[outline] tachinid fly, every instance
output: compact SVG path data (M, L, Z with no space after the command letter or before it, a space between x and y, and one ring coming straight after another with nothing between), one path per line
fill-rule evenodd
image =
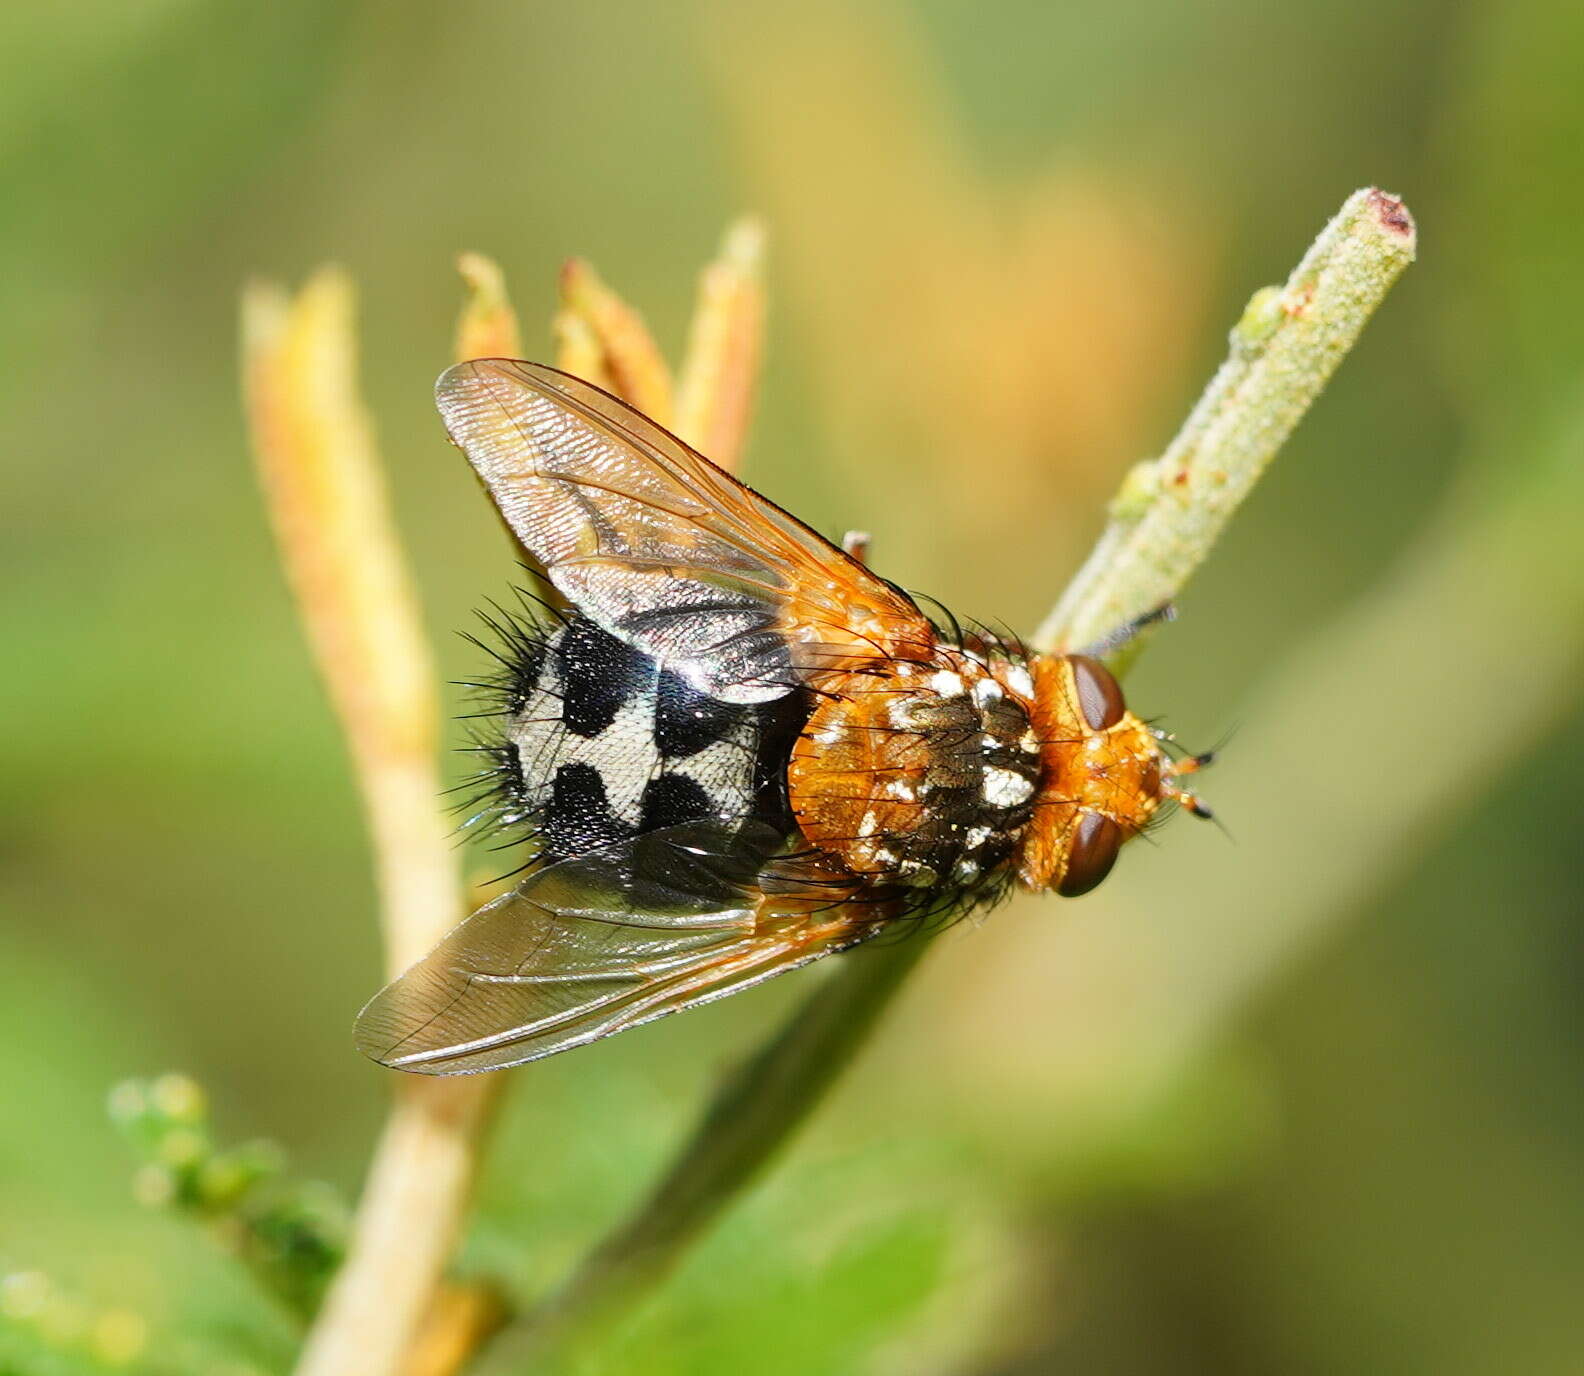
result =
M1035 655L1016 643L936 625L912 599L621 401L567 374L526 362L485 358L450 368L436 386L440 413L512 529L568 607L542 625L512 628L502 729L489 746L500 762L500 810L537 840L536 864L514 889L482 908L365 1007L356 1025L359 1048L385 1065L430 1074L478 1072L527 1062L737 991L921 917L990 903L1014 884L1071 896L1091 890L1167 800L1204 811L1178 784L1203 758L1173 759L1160 735L1127 711L1115 678L1085 654Z

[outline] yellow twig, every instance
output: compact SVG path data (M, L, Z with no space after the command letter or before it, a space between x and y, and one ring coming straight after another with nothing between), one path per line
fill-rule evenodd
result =
M384 484L366 414L357 395L352 287L343 274L330 268L317 274L292 302L277 288L254 285L244 295L242 321L244 381L254 449L269 511L298 607L348 746L371 829L389 971L395 974L426 952L457 918L457 880L445 822L438 812L437 707L433 669L390 520Z
M765 313L762 277L765 232L755 219L742 219L728 229L719 256L702 272L690 338L677 389L675 432L728 473L737 471L745 443L761 356Z
M459 918L459 887L447 823L440 812L434 675L388 510L372 434L357 392L352 287L339 271L318 273L293 302L277 287L250 287L242 303L242 353L247 406L264 492L296 600L345 737L370 821L388 970L397 974L433 946ZM469 1193L493 1082L404 1082L373 1160L350 1249L306 1342L298 1369L302 1376L393 1376L401 1370L453 1246Z
M469 252L458 256L457 267L469 289L457 327L454 355L458 361L489 357L519 358L523 343L517 316L508 298L501 269L493 260L481 254Z
M626 399L652 419L668 427L672 424L673 398L671 374L641 315L605 284L586 261L574 259L565 264L561 278L562 308L556 331L564 346L579 349L578 366L589 366L581 356L592 344L599 378L580 374Z
M509 1311L501 1296L491 1287L480 1285L444 1286L436 1293L434 1305L402 1376L453 1376L463 1370L473 1355L506 1321Z
M614 394L620 394L619 385L608 369L605 352L594 329L584 317L564 307L556 315L552 328L557 366Z

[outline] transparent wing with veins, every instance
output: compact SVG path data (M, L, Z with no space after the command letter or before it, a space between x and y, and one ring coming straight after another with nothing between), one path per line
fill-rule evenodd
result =
M435 395L449 434L468 456L513 531L562 593L598 624L680 673L699 689L730 703L768 702L804 682L877 656L925 657L934 639L928 621L910 599L772 503L740 484L625 403L567 374L526 362L486 358L458 365L441 376Z
M359 1016L355 1035L361 1051L387 1066L429 1074L457 1074L505 1068L553 1054L740 990L863 940L879 928L879 913L842 902L842 893L766 858L783 843L770 828L751 822L728 834L716 823L692 823L649 834L535 871L510 892L474 913L429 955L372 999Z

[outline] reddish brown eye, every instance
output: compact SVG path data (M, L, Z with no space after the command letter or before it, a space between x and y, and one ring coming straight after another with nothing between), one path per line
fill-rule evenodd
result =
M1106 668L1093 658L1081 655L1068 656L1082 712L1092 730L1101 731L1115 725L1125 713L1125 704L1119 684Z
M1123 838L1121 828L1111 819L1095 813L1086 813L1078 825L1069 850L1067 866L1058 890L1060 896L1073 897L1089 892L1106 878L1116 861Z

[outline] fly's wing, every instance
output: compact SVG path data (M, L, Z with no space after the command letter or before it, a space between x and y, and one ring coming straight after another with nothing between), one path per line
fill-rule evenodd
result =
M526 362L484 358L450 368L437 383L437 403L451 438L462 447L515 534L562 593L600 626L672 668L698 689L728 703L774 700L801 683L876 657L924 658L934 642L929 622L911 601L781 509L731 478L656 424L612 396L567 374Z
M881 657L924 658L933 648L933 629L912 602L781 510L734 481L645 417L600 390L551 369L505 360L475 360L447 371L437 385L437 401L451 436L464 450L515 534L558 588L591 621L721 704L767 704L829 673ZM739 990L866 938L881 925L879 905L850 903L855 880L845 871L823 875L781 855L786 838L771 825L750 821L685 823L576 853L527 877L515 890L473 914L433 952L369 1002L358 1020L357 1043L370 1057L396 1068L434 1074L481 1072L530 1061Z
M771 829L752 822L731 833L714 823L690 823L645 835L537 870L510 892L474 913L431 953L372 999L357 1019L356 1038L360 1051L390 1067L430 1074L457 1074L505 1068L544 1057L734 992L861 941L878 928L874 913L833 904L832 895L789 885L772 897L761 886L761 865L781 840Z

